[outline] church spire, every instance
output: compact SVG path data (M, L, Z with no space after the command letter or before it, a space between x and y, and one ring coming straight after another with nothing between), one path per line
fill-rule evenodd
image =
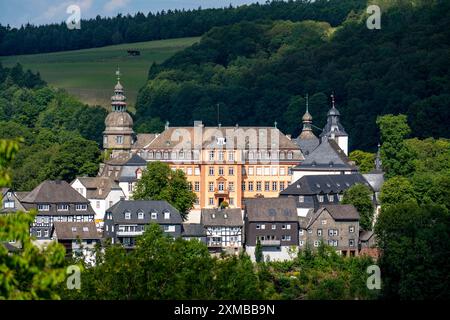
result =
M375 160L375 170L378 171L382 171L382 164L380 152L380 148L381 146L379 142L378 144L378 148Z
M303 127L302 131L299 137L301 139L307 139L316 138L313 132L312 131L312 122L313 118L309 112L309 97L307 93L306 98L306 109L305 113L302 118L303 126Z
M347 156L348 152L348 135L340 122L340 113L336 107L334 91L331 95L331 102L332 106L327 114L327 122L320 136L322 141L329 139L334 139Z
M121 74L120 69L118 66L116 73L117 79L117 83L114 88L114 94L111 98L111 104L113 113L114 112L122 112L126 111L127 104L126 101L126 96L124 95L124 91L123 87L120 82L120 78Z

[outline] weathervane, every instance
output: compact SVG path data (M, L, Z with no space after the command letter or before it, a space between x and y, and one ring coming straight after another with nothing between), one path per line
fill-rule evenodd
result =
M309 96L307 92L306 97L306 112L309 112Z
M332 103L332 108L335 108L335 103L334 90L331 95Z

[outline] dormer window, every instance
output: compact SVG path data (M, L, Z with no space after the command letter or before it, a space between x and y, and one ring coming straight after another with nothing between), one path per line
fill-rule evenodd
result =
M89 228L87 227L83 227L83 232L89 232Z
M224 137L221 137L217 138L217 144L220 145L225 145L226 143L226 139Z
M50 205L48 204L38 204L38 210L41 211L49 211L50 207Z
M169 218L170 220L170 212L169 211L165 211L164 214L164 219L168 220Z
M124 216L126 220L130 220L131 218L131 213L127 211L127 213L126 211Z
M87 209L87 205L85 204L76 204L75 207L76 211L86 211Z
M72 227L71 230L72 232L76 232L77 230L77 228L76 227Z
M14 208L15 206L15 202L12 200L6 200L4 203L4 208Z
M324 196L322 195L318 195L318 200L320 203L324 202Z
M328 197L328 201L330 202L334 202L334 198L333 194L329 194Z
M151 218L152 220L156 220L157 218L157 212L153 211L152 213L151 211Z
M138 214L138 218L139 220L143 220L144 218L144 212L143 211L139 211Z

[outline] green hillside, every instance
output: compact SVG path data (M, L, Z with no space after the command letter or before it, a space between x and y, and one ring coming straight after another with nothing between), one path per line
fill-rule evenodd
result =
M115 70L119 64L122 74L122 79L130 105L135 103L138 90L146 82L149 66L154 62L160 63L178 51L184 49L199 40L195 37L116 45L99 48L42 54L0 57L0 61L5 67L10 67L19 62L27 69L40 73L43 80L56 87L65 89L76 96L82 101L89 104L99 104L103 106L108 106L111 93L115 80ZM140 56L131 56L127 54L127 49L137 49L141 52Z

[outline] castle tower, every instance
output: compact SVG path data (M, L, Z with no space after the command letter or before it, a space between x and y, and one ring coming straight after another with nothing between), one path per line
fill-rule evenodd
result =
M113 157L117 153L130 150L133 142L134 131L133 130L133 120L127 110L126 96L125 98L123 87L120 82L120 71L119 68L116 72L117 78L117 83L114 89L114 94L111 98L111 110L105 120L105 129L103 139L103 145L104 149L111 149Z
M300 148L303 154L306 156L316 148L319 144L319 140L314 134L312 130L312 122L313 118L309 112L309 102L308 95L306 95L306 109L305 113L302 118L303 126L302 132L300 134L294 141Z
M336 109L335 104L334 96L332 93L331 97L332 101L332 108L328 111L327 116L327 122L320 136L321 140L323 141L326 139L332 139L336 141L339 146L344 152L348 156L348 135L340 122L340 112Z

